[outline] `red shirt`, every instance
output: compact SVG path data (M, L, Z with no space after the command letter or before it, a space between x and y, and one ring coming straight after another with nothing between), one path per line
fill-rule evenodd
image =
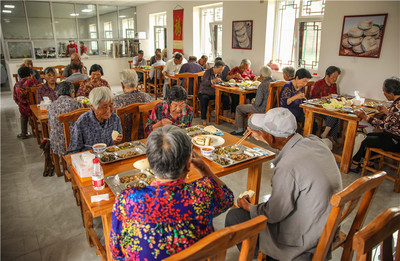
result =
M335 83L330 86L329 87L324 78L321 79L315 82L311 89L310 96L310 98L319 98L330 95L331 94L337 94L337 88L336 83Z
M233 75L237 73L239 73L244 80L254 80L254 79L256 76L252 70L250 69L247 70L243 72L240 71L239 67L236 67L232 69L228 74L229 75Z

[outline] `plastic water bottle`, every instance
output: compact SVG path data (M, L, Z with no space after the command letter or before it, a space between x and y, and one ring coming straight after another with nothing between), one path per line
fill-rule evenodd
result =
M105 185L104 181L104 177L103 170L99 162L99 160L98 158L94 158L93 161L93 170L92 179L92 183L94 190L100 190L104 189Z

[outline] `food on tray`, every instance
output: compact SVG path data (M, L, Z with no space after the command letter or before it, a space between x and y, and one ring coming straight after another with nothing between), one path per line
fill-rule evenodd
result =
M126 176L124 176L120 177L120 183L128 183L141 180L147 178L147 175L142 173L137 173L132 175Z
M113 161L117 159L117 156L113 154L105 154L100 158L102 162L108 162Z
M236 83L236 80L235 79L231 79L227 82L232 83L234 83L232 84Z
M122 153L117 156L120 158L127 158L138 155L139 153L136 151L130 150L132 151L129 151Z
M206 131L212 134L216 134L217 132L217 128L216 130L215 126L211 125L207 126L203 129Z
M221 157L219 157L214 160L216 163L220 163L219 164L224 166L230 164L230 161L228 159Z
M126 142L124 143L123 143L117 146L119 147L119 148L123 150L125 149L134 148L134 145L130 144L132 143Z
M106 152L115 152L120 150L118 147L114 146L106 148Z
M242 161L250 158L250 156L246 154L242 153L239 153L235 154L231 154L229 157L234 160L237 161Z
M189 127L185 129L187 130L185 131L190 132L198 131L201 129L198 127Z
M227 154L227 151L225 149L221 148L217 149L213 152L218 155L223 155Z
M202 131L200 132L198 132L190 134L189 136L193 138L194 137L200 135L204 135L208 134L208 132Z
M364 106L375 107L379 104L377 102L371 101L372 102L367 102L363 104L366 105Z
M210 146L211 144L211 137L199 135L197 136L195 136L194 139L195 143L201 146Z
M145 183L141 182L138 182L134 183L126 185L126 187L127 189L132 188L145 188L147 185Z
M119 132L115 130L113 130L112 135L112 140L116 140L118 138L119 134Z
M238 148L234 146L229 146L231 147L225 147L224 150L226 150L228 152L235 152L240 150Z
M82 103L83 104L88 104L89 102L89 98L88 97L80 96L76 98L77 100L78 101Z
M259 81L253 81L252 84L253 86L257 86L257 87L262 83Z

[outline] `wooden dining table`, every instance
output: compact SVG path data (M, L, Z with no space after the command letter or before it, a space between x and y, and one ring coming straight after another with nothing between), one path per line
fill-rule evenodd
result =
M70 171L72 177L78 186L81 200L81 209L88 242L90 246L96 246L96 253L100 256L102 260L113 260L110 253L109 243L109 239L111 224L112 209L115 200L115 196L111 190L107 185L103 190L99 191L94 190L90 180L82 182L71 162L71 155L65 155L64 158ZM275 158L275 153L262 149L270 154L258 157L229 167L222 167L206 158L202 157L205 162L210 168L213 173L219 177L231 174L241 170L248 169L246 190L252 190L256 193L251 199L251 204L257 204L260 194L260 188L262 168L262 164ZM134 169L133 162L146 158L145 154L137 157L102 165L105 177ZM93 228L93 217L101 217L102 219L105 242L105 246L102 245ZM235 144L240 139L223 131L225 142L223 146ZM195 169L191 169L186 178L186 182L192 182L202 177ZM109 200L92 203L90 197L102 194L109 194ZM248 147L253 148L257 146L245 140L241 143ZM199 149L195 146L195 150L200 153ZM145 139L141 142L146 143Z
M37 121L38 120L41 126L42 133L42 137L45 138L49 138L49 133L48 118L47 111L41 111L39 106L37 105L30 105L30 108L33 113L33 114Z
M245 104L246 100L246 95L252 93L256 93L258 89L246 89L240 88L236 86L230 87L232 86L225 86L217 84L211 86L215 89L215 124L219 124L221 119L222 120L229 122L233 124L235 123L235 120L224 116L220 115L221 103L221 97L222 93L227 93L239 95L239 105Z
M147 80L150 70L151 69L147 69L140 67L133 67L134 70L138 73L142 73L143 75L143 81L144 91L148 93L151 91L147 88Z
M312 133L313 127L314 118L315 114L320 114L337 118L342 120L347 121L347 126L343 148L341 155L334 153L334 155L337 161L340 161L340 171L344 173L348 173L351 166L352 156L354 145L355 138L359 121L362 121L354 114L348 113L340 111L334 111L328 110L320 106L304 103L299 106L304 109L305 115L305 121L304 125L303 134L305 136Z

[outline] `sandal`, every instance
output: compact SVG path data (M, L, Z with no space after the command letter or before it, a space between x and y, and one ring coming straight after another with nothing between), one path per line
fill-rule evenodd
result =
M360 173L361 170L360 163L355 163L357 162L352 161L352 164L357 166L355 168L351 168L348 170L354 173Z

